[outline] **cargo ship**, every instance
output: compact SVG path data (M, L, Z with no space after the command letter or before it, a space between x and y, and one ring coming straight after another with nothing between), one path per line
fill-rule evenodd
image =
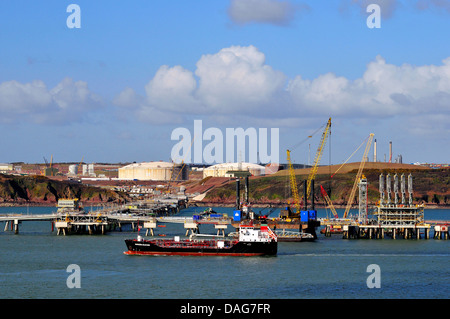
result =
M140 236L136 239L130 239L124 240L128 249L124 254L129 255L171 255L194 256L252 256L277 255L277 235L266 225L261 225L259 228L252 225L242 225L239 229L239 235L237 239L228 240L224 238L200 239L191 237L187 239L180 239L179 235L171 239L145 239Z

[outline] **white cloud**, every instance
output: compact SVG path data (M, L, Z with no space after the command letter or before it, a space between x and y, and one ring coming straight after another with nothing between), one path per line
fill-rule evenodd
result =
M0 103L1 121L5 123L11 123L19 121L28 121L38 123L49 123L62 124L70 122L77 122L82 120L88 112L97 109L103 105L102 100L99 96L91 92L88 87L86 82L80 81L75 82L69 78L65 78L58 84L54 88L49 90L43 81L37 80L24 84L13 80L0 83Z
M368 117L376 117L409 116L434 112L450 113L450 58L445 59L442 66L431 65L427 66L414 66L406 64L399 66L389 64L379 55L374 61L369 63L365 72L362 77L353 81L330 74L322 75L311 81L302 79L299 75L289 83L288 90L293 98L293 102L296 106L313 113L329 114L333 116Z
M232 21L238 24L259 23L265 23L279 25L288 25L293 19L298 8L288 1L268 0L231 0L230 6L228 10L228 14Z
M89 90L87 83L83 81L79 81L75 82L69 78L65 78L58 84L54 88L50 90L50 94L60 110L67 110L71 112L85 111L89 111L93 107L98 106L101 102L101 98L97 95Z
M120 118L121 121L133 121L136 119L139 121L152 124L180 123L183 117L178 114L183 107L182 103L173 104L174 99L180 101L183 95L179 95L180 91L174 90L172 95L167 92L171 88L165 88L159 84L155 84L156 78L160 78L160 73L146 85L146 91L150 94L155 93L155 96L151 95L144 97L140 96L131 88L126 88L115 97L112 102L118 107L116 116ZM161 86L161 93L156 90L157 86ZM179 107L179 110L174 109L175 105ZM166 95L167 99L162 98L162 96ZM160 69L166 69L165 66ZM154 106L158 104L158 108Z
M299 75L291 79L287 79L286 75L265 64L265 55L253 46L244 47L234 46L220 50L214 54L203 55L198 61L194 73L179 66L172 67L162 66L146 86L146 97L138 97L132 89L126 89L118 97L115 105L124 106L135 103L134 114L141 120L151 123L162 123L181 122L184 117L205 116L223 123L246 118L263 123L269 121L274 125L288 125L301 119L315 117L349 117L363 119L417 116L428 114L431 110L436 114L450 114L450 57L444 60L442 65L431 65L417 66L406 64L399 66L387 63L385 59L379 56L369 63L361 77L353 80L330 73L324 74L310 80ZM125 97L132 102L124 103Z
M142 102L141 99L132 88L125 88L124 90L117 95L113 101L114 104L118 106L123 108L127 108L131 109L135 108Z
M220 50L217 54L203 55L197 64L197 68L195 72L199 79L199 84L197 93L197 97L215 113L229 114L236 113L256 113L270 106L273 102L273 98L277 96L281 91L285 83L285 75L281 72L275 70L271 67L265 64L265 55L258 50L253 46L243 47L237 46L234 46Z
M265 64L265 56L253 46L245 47L234 46L220 50L217 54L203 55L197 63L197 68L194 73L179 66L169 67L163 65L145 87L146 97L138 97L133 90L127 89L120 93L113 102L118 106L127 107L133 105L137 106L135 112L140 115L140 119L154 123L169 123L175 120L180 122L180 114L219 116L225 114L229 116L235 114L261 114L273 108L275 101L280 98L286 79L284 74ZM159 116L155 117L150 114L159 111Z
M0 104L1 118L2 122L12 122L16 116L22 116L34 111L44 111L52 102L52 98L46 87L46 85L41 81L36 80L30 83L23 84L14 80L0 83Z
M198 103L194 97L194 92L197 86L197 83L191 71L187 70L180 66L175 66L171 68L163 64L159 69L153 78L145 87L147 95L148 104L152 106L160 106L164 105L164 111L178 111L182 109L188 112L196 112L199 106Z

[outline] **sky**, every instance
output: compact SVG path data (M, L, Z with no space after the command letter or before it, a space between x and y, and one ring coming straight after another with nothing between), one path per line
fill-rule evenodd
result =
M210 144L203 135L194 135L194 120L201 120L203 131L213 128L223 132L223 145L227 128L279 129L278 152L279 163L286 163L286 150L290 149L293 163L311 163L318 147L324 124L332 118L331 133L324 148L321 164L339 164L345 161L356 162L362 159L364 146L348 159L372 132L377 140L377 157L380 162L388 155L390 141L393 146L393 160L400 154L404 163L450 163L450 0L179 0L125 1L1 0L0 8L0 162L43 163L43 156L56 162L111 162L171 161L174 146L182 139L172 139L172 134L178 127L190 131L195 143ZM236 160L249 160L249 150L236 150ZM366 9L372 4L378 5L380 16L374 11ZM75 3L80 11L67 8ZM373 159L373 146L368 157ZM379 22L379 27L370 27Z

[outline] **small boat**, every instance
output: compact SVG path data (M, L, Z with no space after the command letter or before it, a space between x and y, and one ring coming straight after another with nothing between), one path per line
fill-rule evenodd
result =
M242 225L239 229L239 235L237 239L214 238L212 239L200 239L193 236L187 239L181 239L178 235L171 239L155 239L147 240L139 236L135 239L126 239L125 242L128 249L124 254L129 255L171 255L194 256L252 256L277 255L277 235L266 225L262 225L258 227L251 225Z
M321 229L320 233L323 234L343 234L343 229L342 225L330 225Z

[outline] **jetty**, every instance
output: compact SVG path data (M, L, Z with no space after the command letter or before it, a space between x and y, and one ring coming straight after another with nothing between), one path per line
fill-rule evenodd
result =
M400 178L400 188L397 174L394 175L394 190L391 189L391 177L388 173L386 178L382 173L379 178L379 185L380 199L377 205L370 211L367 202L367 180L363 175L359 182L359 210L358 215L353 218L331 219L324 219L320 222L325 226L323 233L328 237L333 233L343 234L343 239L382 239L388 236L394 239L400 238L411 239L430 239L430 230L434 230L434 239L448 239L450 221L426 221L424 215L424 204L413 204L412 175L408 175L408 188L409 198L407 202L406 189L406 178L403 173Z
M93 234L104 234L108 231L116 229L122 230L123 225L131 225L133 230L142 226L152 231L156 226L157 218L168 218L187 206L187 200L175 197L165 197L149 200L141 201L120 205L105 205L96 210L86 211L82 209L77 199L69 199L59 200L56 212L45 214L6 214L0 215L0 222L5 222L4 231L14 231L15 235L19 233L19 225L24 222L33 221L43 221L51 222L52 226L52 231L56 229L58 235L62 234L65 235L73 233L80 234L84 233Z

